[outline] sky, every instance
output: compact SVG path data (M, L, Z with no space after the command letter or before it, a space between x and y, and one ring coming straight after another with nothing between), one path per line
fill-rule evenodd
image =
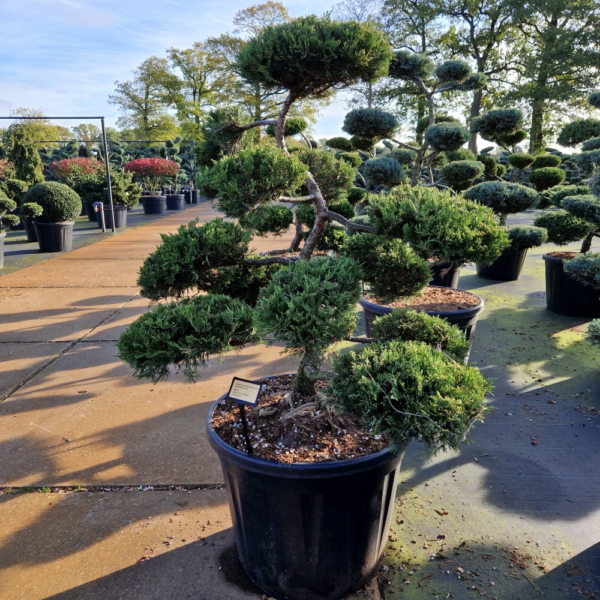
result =
M150 55L164 56L168 47L188 48L193 42L233 30L232 20L236 12L261 1L252 0L0 0L0 116L8 116L11 110L22 107L40 110L49 116L105 116L107 126L115 126L119 114L116 106L108 104L108 97L114 90L114 82L131 79L133 70ZM346 112L342 98L338 97L323 113L313 132L316 138L338 136ZM333 6L336 0L283 0L292 17L310 14L322 14ZM56 121L63 126L74 126L78 121Z

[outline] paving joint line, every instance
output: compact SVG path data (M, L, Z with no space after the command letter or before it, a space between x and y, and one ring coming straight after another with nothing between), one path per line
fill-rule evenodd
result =
M165 491L198 491L220 490L225 489L225 484L217 483L191 484L177 484L126 484L104 485L53 485L43 486L39 485L25 486L0 486L0 495L18 495L34 493L52 493L56 494L75 493L103 493Z
M15 385L0 397L0 404L2 403L16 392L55 362L88 336L94 332L98 328L106 322L115 314L139 296L137 294L118 307L99 323L78 339L69 343L67 347L46 362L40 367L22 381Z

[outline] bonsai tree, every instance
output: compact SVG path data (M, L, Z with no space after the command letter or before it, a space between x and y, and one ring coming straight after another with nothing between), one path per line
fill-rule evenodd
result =
M124 165L124 171L133 173L135 178L139 181L147 188L151 195L156 195L157 191L167 184L171 180L177 176L180 168L177 162L168 159L156 158L142 158L130 161Z
M39 222L48 223L61 223L74 220L81 213L82 205L79 196L71 188L64 184L57 182L47 182L33 185L27 192L24 197L25 203L34 203L40 206L43 212L39 217Z
M43 212L43 208L38 204L33 202L29 202L23 204L20 208L20 216L26 219L32 220L37 218L41 216Z
M17 225L19 223L19 219L16 215L8 214L11 211L15 209L17 205L14 201L10 199L0 190L0 229L4 228L4 227Z

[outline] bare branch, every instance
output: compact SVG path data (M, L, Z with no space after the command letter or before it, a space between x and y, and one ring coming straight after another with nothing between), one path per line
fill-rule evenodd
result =
M283 257L273 256L272 257L257 259L245 259L243 262L248 265L260 265L277 264L275 263L286 265L290 264L291 260Z
M225 125L216 131L219 132L227 128L234 128L239 130L244 131L257 127L261 126L276 125L277 121L275 120L259 120L247 125L237 125L232 123Z
M354 223L350 221L341 215L337 213L328 210L324 210L322 214L330 219L338 222L343 225L347 228L354 231L358 231L370 233L376 233L377 229L374 227L358 223Z
M308 202L314 200L316 196L313 194L308 195L299 197L295 197L281 196L278 200L282 202L295 203L299 203Z
M376 338L368 338L349 336L342 339L345 341L354 342L367 344L368 343L377 343L385 340L381 340Z

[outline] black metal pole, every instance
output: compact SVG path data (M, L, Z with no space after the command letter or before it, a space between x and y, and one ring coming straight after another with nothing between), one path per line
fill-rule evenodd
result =
M109 200L110 209L112 221L112 232L115 233L115 219L113 201L111 181L110 177L109 158L107 141L106 137L104 117L101 117L102 137L103 147L104 151L105 165L107 180L107 185Z
M245 405L240 403L240 411L243 429L244 436L246 441L247 450L249 455L253 455L253 449L250 442L248 429L246 417L245 412Z

